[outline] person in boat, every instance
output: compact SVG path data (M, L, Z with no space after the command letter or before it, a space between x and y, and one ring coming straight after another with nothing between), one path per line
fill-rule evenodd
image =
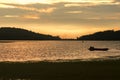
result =
M89 50L92 50L90 51L94 50L94 47L93 46L90 46Z

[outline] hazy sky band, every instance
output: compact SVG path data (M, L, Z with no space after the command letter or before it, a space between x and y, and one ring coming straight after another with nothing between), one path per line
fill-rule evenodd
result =
M47 34L58 35L62 37L63 38L75 38L82 35L92 33L98 31L110 29L113 29L118 30L120 26L119 22L120 20L120 0L4 0L0 1L0 26L12 26L19 27L27 29L41 33Z
M49 4L63 2L75 2L80 3L78 2L83 3L87 2L96 3L107 2L111 3L109 2L114 2L116 0L1 0L0 2L3 3L10 3L21 4L25 4L38 3L45 3Z

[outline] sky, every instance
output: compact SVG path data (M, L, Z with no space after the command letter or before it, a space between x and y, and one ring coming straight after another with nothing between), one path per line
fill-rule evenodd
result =
M0 0L0 27L14 27L21 28L33 31L39 33L45 34L49 34L55 36L59 36L62 38L76 38L83 35L90 34L91 34L98 31L111 30L119 30L120 28L120 0Z

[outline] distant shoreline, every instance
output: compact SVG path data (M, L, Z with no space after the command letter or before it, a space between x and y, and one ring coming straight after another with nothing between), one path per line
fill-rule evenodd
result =
M30 31L25 29L17 28L5 27L1 27L0 30L0 40L55 40L70 41L75 41L79 40L84 41L82 40L86 41L84 40L88 41L86 40L95 41L115 41L113 40L119 41L120 39L120 37L117 35L120 35L120 30L116 31L112 30L108 30L100 32L97 32L93 34L84 35L79 37L76 37L76 39L72 38L67 38L69 39L65 38L67 39L60 38L60 36L54 36L47 34L43 34Z

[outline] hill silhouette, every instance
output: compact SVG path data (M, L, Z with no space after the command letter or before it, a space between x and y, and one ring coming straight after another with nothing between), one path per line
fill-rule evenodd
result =
M93 34L85 35L77 38L77 40L120 40L120 35L119 37L120 33L120 30L116 31L112 30L105 30L107 31L97 32Z
M60 37L58 36L54 36L42 34L37 33L27 30L19 28L3 27L1 28L0 29L0 40L60 40Z

